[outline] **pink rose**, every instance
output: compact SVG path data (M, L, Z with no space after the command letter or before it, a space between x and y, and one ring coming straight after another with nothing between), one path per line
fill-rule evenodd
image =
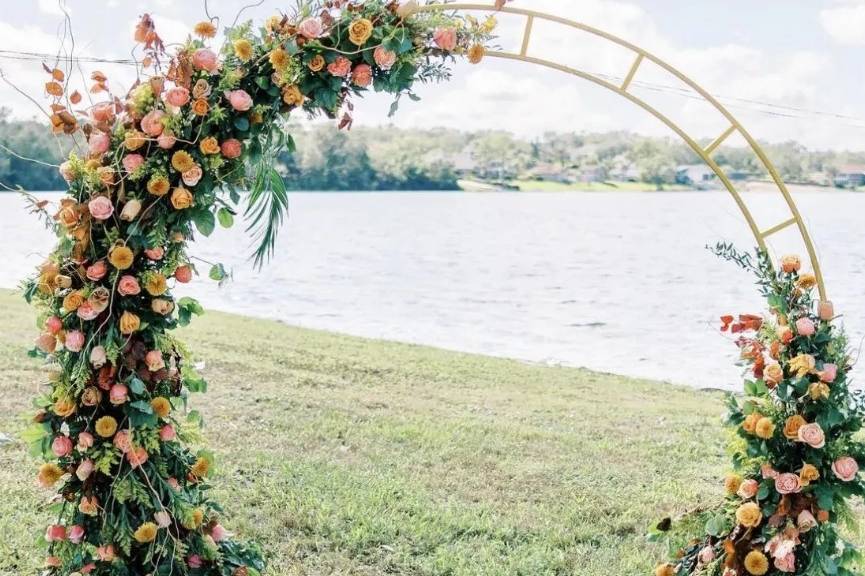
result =
M800 427L798 431L798 440L807 444L813 448L819 449L825 447L825 436L823 431L819 424L815 423L809 423Z
M149 458L147 451L141 447L133 447L126 453L126 457L130 465L133 469L141 466L147 462Z
M53 353L55 351L57 342L56 337L50 333L46 332L39 335L35 341L35 345L38 349L47 354Z
M216 524L211 531L211 536L215 542L219 542L226 539L228 536L227 532L224 527L220 524Z
M330 74L337 77L345 77L351 72L351 61L343 56L338 56L333 62L328 65L327 69Z
M832 470L836 477L843 481L848 482L854 480L858 472L858 464L853 457L845 456L837 459L832 465Z
M737 492L740 497L744 499L748 499L753 498L756 494L759 487L759 483L753 479L749 479L742 482Z
M102 279L106 274L108 270L105 260L98 260L91 265L87 267L86 272L87 278L94 281L98 281Z
M90 302L86 301L76 310L76 315L80 318L85 321L89 321L93 320L98 317L99 311L95 310Z
M84 540L85 531L83 527L79 525L73 525L70 529L68 533L68 540L74 544L79 544Z
M89 459L85 459L80 463L76 469L75 474L78 479L82 482L86 481L88 477L93 473L94 467L93 461Z
M144 250L145 255L150 259L156 261L161 260L164 255L164 248L160 247L153 248L149 248Z
M715 552L713 546L708 545L701 549L698 555L698 559L701 564L706 564L710 563L714 560L715 556Z
M58 333L63 328L62 320L57 316L51 316L45 320L45 327L50 333L54 334Z
M88 141L89 150L92 155L98 155L107 151L110 144L110 136L106 133L97 131L91 134Z
M72 352L80 352L84 345L85 341L85 337L84 333L78 330L73 330L67 333L65 344L66 349Z
M173 441L176 437L176 432L172 425L167 424L161 428L159 432L160 439L164 442L168 442Z
M79 570L82 574L88 574L94 570L96 569L96 567L95 563L91 562L84 566Z
M109 198L105 196L97 196L88 201L88 210L93 217L98 220L107 220L113 213L114 208Z
M203 175L203 172L200 166L194 165L193 167L186 171L182 173L182 177L183 183L187 186L195 186L201 179Z
M91 109L91 116L95 122L99 123L104 122L109 122L113 120L115 113L115 107L113 102L104 102L94 105Z
M253 101L250 95L245 90L237 89L238 90L227 91L225 95L233 109L237 111L248 111L253 105Z
M92 348L90 354L90 361L91 365L95 368L101 368L107 361L107 354L106 350L103 346L99 345Z
M100 561L107 562L112 562L116 558L116 554L113 545L106 545L98 547L97 551L97 555Z
M211 73L215 72L219 66L217 55L212 51L206 48L197 49L193 54L192 61L194 67L200 70L204 70Z
M352 70L352 82L359 87L368 87L372 82L372 68L366 64L359 64Z
M57 436L52 443L52 451L59 459L68 455L72 452L72 441L66 436Z
M109 393L109 400L112 405L122 405L128 401L128 388L123 384L118 383L111 386Z
M139 294L141 290L137 279L131 275L123 275L118 282L118 292L123 296L135 295Z
M221 152L223 156L229 159L238 158L242 152L242 146L239 140L232 138L224 141L221 145Z
M800 532L804 533L817 526L817 522L811 512L807 510L802 510L799 514L797 518L797 526Z
M139 154L127 154L122 160L122 164L124 168L127 173L131 173L135 172L138 168L142 166L144 162L144 158Z
M121 453L126 454L131 448L131 440L130 435L128 430L119 430L115 435L113 442L114 446L119 449Z
M59 167L59 172L63 178L67 183L71 183L74 178L74 174L71 163L68 161L64 161Z
M45 539L48 542L52 542L65 541L67 537L66 528L61 525L50 525L47 529Z
M801 336L812 336L815 332L815 326L812 320L806 317L798 319L795 324L797 334Z
M166 91L165 96L165 100L170 106L181 107L187 104L190 99L190 94L188 89L184 87L178 86L179 87L174 87Z
M177 268L174 273L174 276L177 281L181 283L189 283L192 279L192 268L187 265L182 265Z
M84 452L88 449L93 446L94 442L94 438L91 433L85 432L81 432L78 437L78 440L76 448L79 452Z
M323 31L323 28L321 19L316 17L310 17L312 18L307 18L300 23L297 28L297 32L308 39L315 39L321 36Z
M187 563L190 568L196 569L201 567L204 564L200 556L196 554L188 556Z
M800 480L798 475L791 473L781 473L775 480L775 487L778 492L783 495L800 492L801 488Z
M374 51L374 60L381 70L389 70L395 64L397 56L396 53L388 50L382 46L378 46Z
M163 369L165 366L164 359L161 351L157 350L148 351L145 357L145 363L147 364L149 371L154 372Z
M833 363L825 363L823 367L822 371L819 372L820 380L824 382L829 383L833 382L836 378L837 374L837 365Z
M144 116L141 121L141 128L146 134L152 137L157 137L163 132L164 128L162 121L164 114L161 110L154 109Z
M180 485L176 478L172 477L169 477L166 481L167 484L175 491L179 491L180 489Z
M164 131L157 139L157 143L160 148L165 149L170 149L174 146L176 142L176 138L172 131Z
M457 38L456 30L452 28L437 28L434 33L433 38L436 45L443 50L448 51L452 51L456 48Z
M775 557L774 564L777 569L782 572L786 572L790 573L795 572L795 556L792 551L781 557Z

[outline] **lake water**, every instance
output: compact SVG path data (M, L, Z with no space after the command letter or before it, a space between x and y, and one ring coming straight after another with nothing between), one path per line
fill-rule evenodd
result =
M199 298L207 307L279 320L289 324L547 363L559 363L704 387L737 388L741 369L734 366L735 346L717 331L719 315L763 310L750 277L705 251L704 244L730 239L745 249L755 244L729 195L720 192L668 193L471 194L457 193L292 194L290 219L281 234L276 257L264 271L255 271L246 259L249 243L239 225L195 244L194 254L233 269L234 280L221 288L204 277L178 291ZM830 295L857 348L865 331L865 194L821 192L796 194L818 247ZM0 270L0 286L13 287L50 251L53 240L39 222L27 215L18 195L0 194L0 246L6 262ZM765 193L746 194L764 229L788 217L776 199ZM865 372L857 366L857 381Z

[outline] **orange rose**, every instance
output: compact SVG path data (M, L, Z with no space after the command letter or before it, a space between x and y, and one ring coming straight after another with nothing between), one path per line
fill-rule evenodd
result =
M323 56L319 54L317 54L309 61L308 65L309 69L314 72L318 72L325 68L326 62Z
M218 140L214 137L210 136L203 139L200 143L199 147L202 153L210 155L219 153L220 149Z
M73 291L65 296L62 303L63 309L69 312L73 312L77 310L84 302L84 298L82 294L77 291Z
M205 99L201 98L195 100L192 105L192 110L195 115L199 116L203 116L207 114L209 110L209 104Z
M359 47L365 44L371 36L373 32L373 25L371 21L361 17L360 19L354 20L349 27L349 40L354 44Z
M304 97L297 85L291 85L284 88L283 93L283 101L290 106L299 106L303 104Z
M192 206L194 202L193 194L187 189L183 187L176 187L171 195L171 203L174 208L178 210L186 209Z
M139 329L140 325L140 320L138 316L128 311L124 311L119 320L119 328L122 335L130 335Z
M60 202L60 208L53 218L59 222L68 229L74 227L79 223L81 214L77 203L74 199L68 198L63 198Z
M785 423L783 431L785 437L790 440L797 440L799 428L808 423L803 416L797 414L788 418Z
M742 424L742 428L748 433L752 434L756 431L757 422L762 418L761 414L755 412L748 415L746 417Z
M76 412L77 407L75 401L68 397L64 397L57 400L52 407L52 411L61 418L66 418Z
M790 274L791 273L800 271L801 265L801 261L798 255L788 255L781 258L781 265L783 272Z

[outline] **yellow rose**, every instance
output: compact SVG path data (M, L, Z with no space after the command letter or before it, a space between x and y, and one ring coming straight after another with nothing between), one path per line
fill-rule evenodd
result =
M165 176L159 175L154 175L149 180L147 184L147 189L149 193L160 197L166 194L170 187L169 181Z
M64 309L68 312L73 312L77 310L84 302L84 298L82 294L78 291L73 291L68 294L64 297L62 305Z
M799 473L800 479L800 484L803 486L807 486L811 482L817 480L820 476L819 472L816 467L810 464L805 463Z
M804 425L808 423L805 418L797 414L788 418L785 423L783 432L785 437L790 440L797 440L798 436L798 430Z
M155 397L151 402L151 406L155 414L161 418L166 418L170 413L171 409L171 405L168 399L164 397Z
M747 502L739 507L735 513L737 522L743 526L751 528L759 525L762 520L762 514L759 505L753 502Z
M167 289L167 284L166 279L161 273L154 273L147 276L144 285L146 291L152 296L159 296L165 293Z
M477 64L481 62L485 54L485 47L479 44L475 44L470 47L468 51L467 56L468 61L472 64Z
M184 187L176 187L171 194L171 203L174 208L179 210L188 208L192 206L194 201L192 193Z
M171 163L175 170L181 173L187 171L196 164L190 154L184 150L178 150L172 156Z
M139 329L140 325L140 320L138 316L128 311L124 311L119 320L119 328L122 335L130 335Z
M219 153L220 149L219 143L215 137L210 136L205 138L201 141L199 146L202 153L210 155L214 154Z
M241 38L233 42L233 46L234 52L236 57L242 61L248 61L252 56L252 45L248 40Z
M309 61L308 65L309 69L314 72L318 72L322 70L325 66L326 62L324 58L321 54L317 54Z
M830 388L826 383L822 382L814 382L809 385L808 391L810 396L813 401L818 401L822 399L828 398L830 394Z
M194 114L198 116L202 116L206 115L209 110L209 105L206 99L200 98L194 101L192 105L192 110Z
M291 85L283 88L283 101L290 106L298 106L303 105L304 97L297 85Z
M742 427L747 433L752 434L755 432L757 423L762 417L762 415L758 413L754 412L746 416L746 417L742 424Z
M801 353L789 361L788 367L791 372L795 373L797 377L801 378L814 371L815 365L815 359L812 355Z
M113 436L117 429L117 421L111 416L103 416L96 421L95 425L95 429L98 435L104 438L109 438Z
M775 427L774 423L771 419L767 417L762 417L757 423L755 429L755 434L759 437L763 439L770 439L774 435Z
M752 550L745 558L744 565L749 574L756 576L763 576L768 572L769 566L767 557L760 550Z
M353 21L349 27L349 40L354 44L359 47L366 43L372 35L373 29L373 25L371 21L365 18L361 18Z
M54 404L52 410L56 415L62 418L66 418L76 412L77 407L75 401L68 397L64 397L57 400Z
M114 247L110 250L108 259L113 266L119 270L125 270L131 267L134 259L134 255L131 249L125 246L119 245Z
M140 543L148 543L156 539L158 529L157 525L151 522L146 522L140 526L135 530L134 535L135 540Z
M277 71L282 71L288 66L289 60L289 56L287 52L281 48L271 51L268 57L273 68Z
M739 475L734 473L730 473L725 476L724 484L725 490L728 494L735 494L738 490L742 483L742 479Z
M128 130L124 136L124 145L129 151L134 151L142 147L147 142L147 138L145 134L136 130Z

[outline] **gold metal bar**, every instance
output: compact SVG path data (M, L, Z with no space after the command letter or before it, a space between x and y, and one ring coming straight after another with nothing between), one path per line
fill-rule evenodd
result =
M644 56L642 53L638 53L638 54L631 67L623 82L619 88L623 91L627 90L635 75L639 67L643 60Z
M527 18L520 53L521 56L525 56L527 53L530 38L532 31L534 19L534 15L529 14Z
M710 144L705 150L706 154L711 154L720 144L736 130L736 125L730 125L727 129Z
M778 224L762 232L761 233L761 237L765 238L778 232L792 225L797 223L797 218L794 216L789 219Z

